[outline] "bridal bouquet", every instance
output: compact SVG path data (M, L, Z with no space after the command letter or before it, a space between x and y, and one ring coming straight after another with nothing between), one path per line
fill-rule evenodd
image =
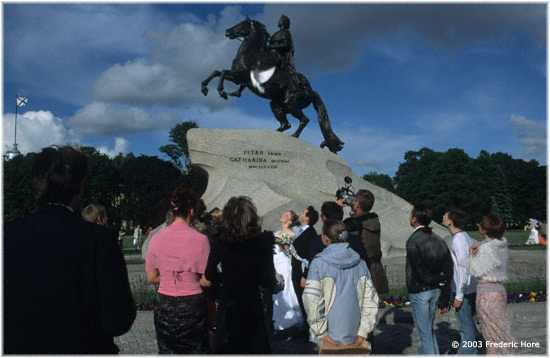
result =
M280 233L280 234L276 236L275 241L277 243L283 245L288 244L289 246L292 242L294 238L294 236L290 233Z

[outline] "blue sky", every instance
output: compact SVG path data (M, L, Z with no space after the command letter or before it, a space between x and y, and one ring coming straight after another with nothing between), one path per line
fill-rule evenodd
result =
M427 147L439 151L460 147L475 159L481 150L508 153L514 157L546 164L547 66L547 3L370 3L167 3L43 3L3 2L3 151L10 149L13 142L16 93L28 97L28 105L18 109L17 143L21 152L37 151L51 144L79 143L93 146L108 154L129 153L163 156L157 148L168 143L169 129L181 121L194 120L203 128L276 129L278 125L269 108L269 102L246 91L241 98L220 99L215 90L218 81L211 82L209 95L205 98L200 91L200 82L214 70L230 68L240 42L224 38L225 30L248 16L264 23L271 34L277 30L277 21L282 13L289 17L294 41L296 69L307 77L326 105L334 132L346 143L340 154L358 176L375 170L393 176L406 151ZM322 141L314 110L311 106L304 113L312 120L299 138L316 145ZM297 119L289 118L294 129L298 125Z

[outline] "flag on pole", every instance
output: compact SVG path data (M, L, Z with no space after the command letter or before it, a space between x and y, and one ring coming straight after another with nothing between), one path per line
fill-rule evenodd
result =
M16 101L17 107L24 106L27 104L28 98L26 97L21 97L17 96L16 99Z

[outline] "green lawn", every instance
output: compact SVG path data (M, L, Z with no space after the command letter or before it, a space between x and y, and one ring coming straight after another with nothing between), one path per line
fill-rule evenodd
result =
M504 236L510 244L524 244L527 240L530 234L530 230L508 230L504 232ZM536 250L546 250L546 245L533 245L535 246L530 246L516 247L512 246L511 249ZM477 231L466 231L473 239L481 241L483 238L481 234Z
M125 249L129 249L134 248L133 241L134 240L133 235L125 235L123 238L123 248ZM142 246L146 238L143 234L141 241L141 244Z

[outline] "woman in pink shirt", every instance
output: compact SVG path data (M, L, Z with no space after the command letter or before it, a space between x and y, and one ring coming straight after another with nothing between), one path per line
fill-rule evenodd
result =
M159 354L197 354L209 352L206 330L206 306L200 282L204 274L210 250L209 242L206 236L191 228L189 224L194 220L195 209L200 199L198 195L189 189L178 188L171 195L171 209L175 216L175 222L153 236L146 257L146 269L148 282L159 285L155 301L154 322L159 350Z

